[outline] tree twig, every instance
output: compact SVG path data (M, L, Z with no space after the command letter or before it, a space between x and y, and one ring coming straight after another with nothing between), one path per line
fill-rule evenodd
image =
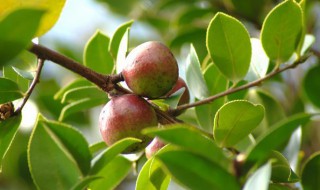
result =
M193 103L187 104L182 105L177 107L176 109L170 110L171 113L175 113L189 108L194 107L201 105L210 103L215 100L219 98L223 97L236 92L250 88L256 86L260 85L261 83L286 70L294 68L300 64L306 61L306 59L311 55L307 55L302 57L298 60L291 64L282 68L275 70L264 77L252 82L246 84L235 88L231 88L225 91L209 97L199 101Z
M32 93L36 85L39 81L40 76L44 63L45 60L41 58L38 58L38 65L37 69L36 74L31 84L22 101L19 107L15 110L15 114L19 114L22 110Z

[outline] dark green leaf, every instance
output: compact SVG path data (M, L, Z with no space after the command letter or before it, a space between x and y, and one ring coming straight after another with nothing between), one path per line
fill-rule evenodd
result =
M105 142L103 141L90 145L89 149L92 155L93 155L107 148L107 146Z
M224 189L233 190L237 190L241 188L234 176L230 174L225 170L218 165L201 156L182 150L174 150L172 151L167 151L160 153L156 155L156 159L159 159L167 171L171 174L174 179L186 187L190 189L205 189L226 190Z
M64 107L61 112L59 117L59 121L62 121L71 114L79 111L88 109L102 104L106 102L108 100L104 99L106 98L98 99L85 98L71 103Z
M230 16L223 13L217 13L211 21L208 27L207 32L207 48L212 59L219 69L228 79L234 82L239 81L244 78L248 71L250 63L251 55L251 46L249 34L245 27L237 20ZM233 35L235 31L238 35Z
M108 50L110 41L109 37L104 34L100 31L97 31L89 40L86 45L84 52L84 65L92 69L97 72L104 74L111 74L114 68L114 62Z
M193 46L194 45L191 45L190 50L190 52L187 58L186 69L186 82L190 91L196 98L201 99L205 98L209 96L209 92L208 90L201 71L200 64L197 54Z
M92 99L105 99L105 101L108 101L108 96L106 92L104 92L97 87L95 86L85 86L81 87L73 88L65 92L61 100L61 103L72 102L87 98L88 97L90 97Z
M311 116L308 114L299 114L292 116L281 121L276 124L272 127L265 133L260 136L257 140L257 143L253 147L249 149L244 168L247 169L252 166L255 162L260 161L258 160L263 161L270 155L272 149L273 150L280 150L284 148L284 147L291 135L294 131L296 129L300 126L302 126L307 123L310 119Z
M291 169L289 164L287 160L281 153L276 151L272 151L270 158L273 162L272 163L272 171L271 180L276 183L294 183L299 181L299 178L293 179L295 178L291 178L291 176L296 176L292 170Z
M260 17L266 4L267 1L268 3L268 0L258 0L260 1L252 0L241 1L237 0L232 0L233 6L234 4L235 11L239 13L244 17L257 22L258 21L260 21Z
M132 163L127 159L122 156L118 155L113 159L106 165L103 166L96 176L100 176L104 178L94 181L89 185L89 189L96 190L101 190L99 189L107 190L111 190L115 189L118 184L127 176L132 167Z
M264 21L261 33L261 39L262 45L266 53L271 60L276 60L278 65L279 64L286 61L292 56L298 46L301 37L302 27L302 11L299 5L293 0L288 0L281 3L277 6L269 13Z
M292 169L296 171L297 171L299 163L299 157L301 145L302 137L302 131L301 127L298 127L292 134L287 146L286 147L283 152L283 154L288 160Z
M0 173L1 171L2 165L2 161L5 156L7 151L8 151L17 131L21 121L21 115L17 116L11 117L4 121L0 121Z
M189 126L185 124L175 124L169 126L165 128L156 128L143 130L148 134L152 134L160 138L165 141L181 147L182 148L187 149L191 151L201 155L223 167L227 169L230 163L221 150L215 143L214 141L203 134L199 129Z
M258 125L262 120L264 116L264 109L262 105L256 105L244 100L237 100L226 103L223 107L221 107L218 111L215 116L214 125L214 136L217 143L222 147L231 147L238 143L251 133Z
M86 189L86 188L91 182L104 178L100 176L88 176L84 178L72 187L71 190L82 190Z
M319 76L320 70L320 66L319 64L314 67L310 69L309 70L306 74L303 80L303 84L304 92L306 96L310 101L312 104L319 108L320 108L320 100L319 102L320 93L319 88L320 90L320 83L317 81L320 81L320 74Z
M130 28L134 21L132 20L123 24L117 28L111 39L109 46L109 51L112 56L116 62L117 59L118 53L121 41L123 37Z
M291 190L293 189L285 185L277 184L271 184L270 183L269 188L268 190Z
M302 170L301 183L303 187L304 190L311 190L320 189L320 180L319 182L320 176L320 152L316 152L311 156L309 158L304 166Z
M22 92L26 92L28 90L30 81L22 77L15 72L11 66L4 66L3 69L3 75L4 77L13 81L18 84L19 88Z
M2 66L19 54L23 49L27 47L36 33L40 23L42 17L45 12L39 9L28 9L18 9L13 11L1 20L0 21L0 66Z
M20 90L17 84L11 80L4 78L0 78L0 104L12 101L20 98L23 97L23 93Z
M34 181L38 189L54 189L52 190L61 189L70 189L73 185L77 183L82 176L82 173L76 160L66 146L56 133L52 130L52 126L46 122L39 116L38 120L34 128L29 141L28 152L28 161L31 174ZM67 129L68 133L70 129L65 127L61 126L61 130Z
M136 143L141 142L141 140L133 138L126 138L117 142L111 146L106 149L107 150L103 152L93 166L90 172L91 174L95 174L99 173L99 171L103 169L103 167L113 160L113 159L127 148L131 145L135 144Z
M255 173L251 176L250 177L245 184L243 190L252 190L256 189L263 190L268 190L269 183L271 174L271 170L272 170L270 161L268 163L259 168Z

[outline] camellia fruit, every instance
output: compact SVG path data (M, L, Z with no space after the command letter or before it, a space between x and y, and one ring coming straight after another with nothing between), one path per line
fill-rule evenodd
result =
M149 159L159 150L166 145L166 144L157 137L155 137L151 142L145 149L145 153L147 158Z
M114 97L105 105L100 114L99 120L99 124L100 132L105 142L109 146L122 139L128 137L138 138L143 142L132 145L125 150L124 153L132 153L141 150L146 147L152 138L142 134L141 131L148 127L152 127L157 126L157 122L158 123L156 114L153 108L148 104L146 100L136 95L132 94L128 94Z
M130 52L125 61L125 66L122 72L122 75L127 85L134 93L145 97L152 98L157 98L162 96L169 92L175 84L178 78L178 65L176 60L174 56L168 47L159 42L151 41L152 42L147 42L140 45L135 48Z

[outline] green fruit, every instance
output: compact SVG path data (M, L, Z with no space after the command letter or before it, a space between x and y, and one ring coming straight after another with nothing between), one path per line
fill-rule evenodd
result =
M142 130L148 127L152 127L157 126L157 117L155 112L153 108L148 104L146 100L136 95L132 94L128 94L120 96L114 97L105 105L100 114L99 120L99 124L100 132L104 140L109 147L116 142L124 138L129 137L137 138L142 140L142 143L137 143L127 148L123 153L130 153L135 152L141 150L146 147L151 140L151 138L141 133Z
M164 95L170 91L176 82L178 78L178 67L177 62L175 58L171 52L166 46L159 42L150 41L142 44L133 49L129 54L126 59L125 63L125 67L122 72L122 74L127 85L134 93L145 97L152 98L157 98Z

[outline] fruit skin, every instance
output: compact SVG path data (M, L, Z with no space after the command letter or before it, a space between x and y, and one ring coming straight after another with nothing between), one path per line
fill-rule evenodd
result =
M149 159L159 150L166 145L166 144L157 137L155 137L151 142L145 149L145 153L147 158Z
M176 92L182 88L186 88L185 89L178 103L178 105L188 104L190 100L190 95L189 90L185 82L182 78L179 77L176 83L172 89L167 93L167 97L168 97Z
M122 72L122 75L127 85L134 93L145 97L152 98L157 98L164 95L171 90L178 78L178 66L177 62L175 58L168 47L159 42L153 41L149 41L151 42L146 42L138 46L131 51L127 57L125 61L125 66Z
M153 139L145 135L141 134L142 130L148 127L152 127L157 126L157 117L155 112L153 108L142 98L136 95L132 94L127 94L115 97L114 97L105 105L100 114L99 119L99 126L102 137L108 146L110 146L116 142L124 138L129 137L137 138L142 140L142 142L134 144L127 148L123 153L130 153L138 151L146 147L148 143Z

